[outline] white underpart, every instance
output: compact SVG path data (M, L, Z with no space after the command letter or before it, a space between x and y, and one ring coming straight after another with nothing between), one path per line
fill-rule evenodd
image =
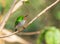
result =
M19 23L18 24L16 27L17 28L23 26L25 24L26 20L23 20Z
M21 27L22 26L25 24L26 20L22 20L20 23Z

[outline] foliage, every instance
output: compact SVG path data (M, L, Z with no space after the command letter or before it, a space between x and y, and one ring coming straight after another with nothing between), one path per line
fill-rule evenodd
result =
M37 44L46 44L44 43L49 44L60 44L59 40L60 42L60 38L58 37L60 37L60 33L59 29L58 29L55 27L47 27L45 28L44 29L39 36L38 41L37 39Z
M34 21L32 24L31 24L25 30L23 30L23 32L35 32L35 31L38 31L38 30L42 32L38 35L37 44L43 44L46 43L46 44L60 44L59 40L60 41L59 37L60 37L59 33L60 34L60 32L59 29L56 28L56 27L59 27L60 28L60 3L59 3L49 10L50 10L41 15L40 17ZM16 19L20 16L23 15L23 16L28 15L26 24L31 21L38 14L45 8L56 0L29 0L27 2L24 2L23 6L16 11L9 17L8 21L6 22L5 28L9 30L9 29L13 31L15 27L14 26L15 26ZM1 16L3 17L9 10L14 0L5 0L5 6L3 7L3 4L0 4L0 12L5 13L0 16L0 19L2 19ZM0 2L3 0L0 0ZM48 27L48 26L51 26L51 27ZM53 26L55 26L54 28ZM44 27L46 27L45 29ZM44 29L43 28L44 28ZM43 29L43 30L42 29ZM37 35L36 35L37 36ZM36 38L35 39L36 39ZM33 40L32 41L33 41Z

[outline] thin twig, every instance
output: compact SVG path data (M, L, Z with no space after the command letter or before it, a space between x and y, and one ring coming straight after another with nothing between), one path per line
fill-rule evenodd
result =
M47 11L52 7L57 4L60 0L57 0L49 6L47 7L43 10L34 18L29 22L27 26L28 26L39 17Z
M48 10L59 2L60 0L56 0L56 1L47 7L43 10L31 21L24 27L26 28L28 26L39 17ZM0 36L0 38L8 37L13 35L17 33L23 31L21 30L25 30L23 28L19 31L17 31L9 35Z
M24 0L21 0L17 3L16 4L13 9L12 12L13 13L23 5Z
M37 32L20 32L19 35L33 35L40 34L40 31L35 31ZM17 33L19 33L17 32L19 31L15 32L9 35L4 35L0 36L0 38L3 38L11 36Z
M37 32L21 32L17 34L19 35L36 35L40 34L40 31L35 31Z
M10 10L7 12L7 14L3 17L3 19L1 20L1 23L0 23L0 30L2 30L4 27L8 19L12 13L14 13L17 9L22 6L24 1L27 1L27 0L21 0L16 4L17 0L14 0L14 2L11 7ZM15 4L16 4L16 5Z
M12 8L13 10L15 3L16 5L17 0L14 0L14 1L10 9L7 13L3 18L0 25L0 31L3 29L7 21L11 14Z
M8 42L13 42L11 43L16 42L17 42L21 44L21 43L24 44L29 44L30 42L26 40L21 37L14 34L14 35L4 38L1 38L4 40ZM3 32L3 36L4 35L12 34L12 32L8 30L5 29L1 32Z

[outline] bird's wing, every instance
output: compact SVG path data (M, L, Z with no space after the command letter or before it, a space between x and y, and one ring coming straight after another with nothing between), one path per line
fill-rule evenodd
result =
M16 25L20 24L19 23L17 20L15 23L15 28L16 26Z

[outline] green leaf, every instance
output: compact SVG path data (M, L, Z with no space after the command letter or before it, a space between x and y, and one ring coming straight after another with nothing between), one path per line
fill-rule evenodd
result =
M60 31L55 27L47 27L43 29L45 30L41 32L37 40L37 44L45 44L43 43L50 44L60 44Z
M45 38L46 44L60 44L60 32L57 28L53 27L46 28L48 29L48 30L45 35Z
M37 44L43 44L43 42L45 38L45 34L47 31L48 30L43 30L40 34L37 40Z

